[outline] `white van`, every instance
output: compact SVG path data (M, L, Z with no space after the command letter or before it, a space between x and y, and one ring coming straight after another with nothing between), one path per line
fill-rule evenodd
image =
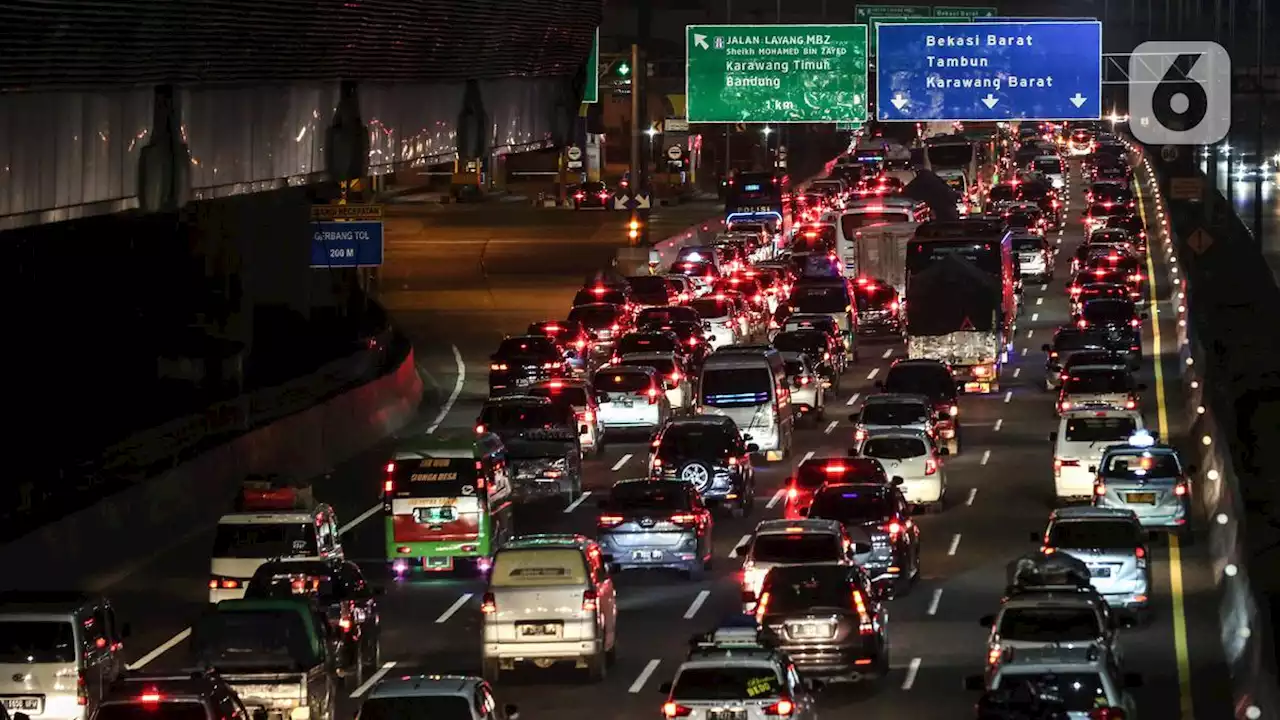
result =
M1135 410L1099 409L1067 411L1060 418L1058 430L1049 434L1049 439L1054 445L1053 472L1056 497L1061 500L1092 498L1097 466L1105 450L1111 446L1127 444L1129 439L1136 431L1145 429L1141 413Z
M481 607L483 618L483 678L492 682L498 680L500 673L526 661L543 668L550 662L570 661L587 672L593 681L603 680L615 657L617 610L616 593L609 566L612 560L595 541L579 535L530 535L512 539L497 552Z
M248 582L260 566L269 560L280 557L325 559L343 556L343 549L339 538L337 518L330 506L321 503L311 511L236 512L222 516L218 524L212 553L209 586L209 602L215 604L224 600L242 599Z
M743 434L743 439L757 445L767 461L778 462L790 455L793 441L794 417L783 359L777 351L767 346L739 346L719 349L712 353L703 364L699 377L697 413L727 417L733 420Z

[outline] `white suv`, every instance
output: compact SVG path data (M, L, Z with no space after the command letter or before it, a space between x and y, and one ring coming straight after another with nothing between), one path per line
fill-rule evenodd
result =
M1095 473L1088 470L1092 466L1097 466L1105 450L1112 446L1125 444L1136 431L1144 429L1142 414L1136 410L1095 409L1067 411L1060 417L1058 430L1049 434L1049 440L1054 444L1053 471L1055 495L1059 500L1090 500L1094 491Z

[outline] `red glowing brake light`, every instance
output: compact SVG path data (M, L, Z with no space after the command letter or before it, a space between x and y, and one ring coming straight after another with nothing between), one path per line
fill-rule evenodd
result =
M163 697L161 694L154 690L150 690L143 693L139 698L140 702L147 704L152 704L160 702Z
M847 468L845 465L833 463L834 464L829 464L824 467L824 472L827 474L842 474L846 472Z
M481 612L484 614L492 614L496 613L496 602L494 593L490 592L486 592L482 597Z

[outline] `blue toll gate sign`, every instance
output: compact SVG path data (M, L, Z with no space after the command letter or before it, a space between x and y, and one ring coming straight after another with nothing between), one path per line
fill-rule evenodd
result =
M313 235L310 268L339 268L376 267L383 265L384 243L383 225L381 221L318 221L311 224Z
M877 25L877 118L881 121L907 121L1096 120L1101 118L1102 62L1101 23L1096 21L982 22Z

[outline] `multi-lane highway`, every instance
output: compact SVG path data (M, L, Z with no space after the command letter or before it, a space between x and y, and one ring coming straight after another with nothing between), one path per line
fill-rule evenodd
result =
M891 601L891 676L874 685L823 692L822 711L942 720L969 716L974 698L962 688L962 677L982 669L985 632L977 619L996 608L1008 560L1032 548L1027 534L1042 529L1052 498L1050 431L1055 429L1051 396L1040 389L1045 358L1039 348L1067 317L1063 273L1046 285L1028 285L1015 348L998 395L964 397L960 413L967 443L962 454L947 459L951 504L943 513L919 517L923 541L922 579L910 595ZM594 237L595 232L624 232L620 214L597 221L572 216L547 223L496 219L467 222L463 216L407 211L391 215L383 293L441 386L459 389L443 423L469 427L484 396L487 355L503 332L519 332L531 320L564 316L569 299L586 273L607 262L618 235ZM739 609L739 564L729 554L758 519L780 516L779 491L792 464L811 454L844 454L851 430L846 416L904 349L900 344L882 344L861 353L826 421L803 430L791 461L757 469L758 511L750 520L719 519L715 529L715 571L698 583L663 575L620 577L619 659L604 682L594 686L565 671L531 672L505 676L498 689L500 701L518 704L527 720L585 711L612 718L655 718L662 701L656 688L673 673L684 654L687 638ZM1125 631L1126 658L1147 681L1135 694L1145 718L1227 718L1231 710L1221 667L1210 576L1198 548L1160 544L1154 554L1154 621L1147 627ZM481 581L429 576L390 586L381 601L386 672L479 672ZM183 632L206 598L209 539L206 533L164 549L108 591L135 626L129 657L150 669L184 665ZM1166 437L1179 437L1180 402L1173 305L1161 240L1151 243L1152 304L1145 341L1150 358L1141 371L1148 422ZM344 523L345 551L372 570L379 567L383 544L378 502L381 454L371 453L317 482L316 496L334 505ZM613 444L602 457L588 461L584 488L599 497L614 481L643 474L646 446ZM525 508L516 519L519 531L595 532L595 497L568 509ZM1080 239L1080 225L1074 222L1057 237L1064 260ZM1069 217L1076 218L1082 206L1076 171ZM436 419L434 408L412 432L426 432ZM672 226L698 219L671 213ZM1150 194L1142 194L1144 213L1152 209Z

